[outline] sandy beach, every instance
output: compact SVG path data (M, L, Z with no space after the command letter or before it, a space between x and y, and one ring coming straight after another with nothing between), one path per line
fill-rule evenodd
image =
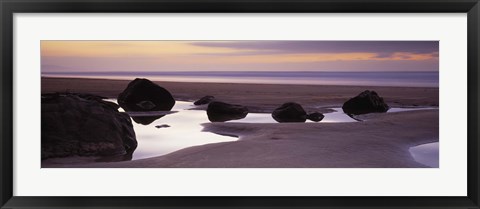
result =
M193 168L197 167L210 168L252 168L261 167L284 168L346 168L427 167L414 160L408 150L412 146L439 141L439 113L436 109L390 113L374 113L361 116L362 122L348 123L265 123L261 124L243 123L209 123L203 124L205 131L221 134L239 136L239 140L232 142L215 143L187 148L162 156L131 161L90 163L64 163L64 161L46 160L42 162L42 167L84 167L113 168L134 167L143 168L150 167L159 168L172 167ZM341 107L344 102L367 89L376 91L390 107L439 107L439 89L424 87L391 87L355 86L286 85L260 84L155 82L161 86L169 90L177 101L194 101L206 95L213 95L220 101L247 106L251 112L270 113L284 102L298 102L308 111L328 112L330 107ZM130 81L118 80L65 78L42 78L42 93L63 92L88 93L113 98L123 91Z
M155 82L170 91L176 100L187 101L194 101L206 95L214 95L218 100L234 104L240 104L249 107L250 112L270 112L285 102L293 101L299 103L307 110L315 110L319 107L339 107L346 101L367 89L374 90L382 96L387 104L393 107L418 106L438 106L439 96L438 88L412 87L390 87L368 86L330 86L308 85L283 85L261 84L211 83L163 82ZM42 78L42 93L65 92L88 93L111 98L116 98L126 87L130 81L124 80L88 79L75 78Z

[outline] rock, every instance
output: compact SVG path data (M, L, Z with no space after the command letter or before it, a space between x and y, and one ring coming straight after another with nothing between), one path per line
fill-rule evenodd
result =
M384 102L383 98L378 95L375 91L371 91L367 90L355 97L351 99L344 103L342 107L343 111L347 114L357 115L370 113L377 112L387 112L389 108L389 106Z
M146 79L137 78L129 83L126 89L121 93L119 95L117 99L119 105L126 111L167 111L171 110L175 103L174 99L170 92L154 83Z
M42 159L59 157L80 156L131 156L137 146L135 134L130 117L125 113L118 112L117 108L110 102L104 101L93 95L71 94L72 93L61 94L57 93L55 94L46 94L42 95L41 104L41 155Z
M149 101L142 101L136 104L136 105L141 108L145 110L150 110L156 107L156 106L153 102Z
M166 128L170 127L170 126L166 124L161 124L163 125L157 125L154 127L159 128Z
M308 119L315 122L319 122L319 121L323 120L324 116L325 117L322 113L315 112L307 115L307 119Z
M73 96L74 95L87 100L92 100L96 101L105 105L107 105L115 109L118 109L120 106L118 104L111 102L103 100L109 98L101 96L89 94L75 93L60 93L58 92L56 93L45 94L41 96L42 102L47 102L51 100L56 100L57 98L62 96L63 97L67 95Z
M301 105L297 103L292 102L288 102L283 104L272 112L272 116L276 121L281 123L284 122L305 122L307 117L307 115L305 111Z
M205 96L194 102L194 105L202 105L207 104L213 101L216 98L213 96L207 96L209 95Z
M229 120L233 120L245 118L248 113L248 108L240 105L237 105L229 104L222 102L215 101L208 104L207 111L208 119L212 122L224 122Z

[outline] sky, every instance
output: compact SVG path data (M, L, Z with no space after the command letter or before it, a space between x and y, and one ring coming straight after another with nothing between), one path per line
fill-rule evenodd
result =
M439 71L439 41L434 41L41 41L41 62L42 72L80 72L161 71L435 71Z

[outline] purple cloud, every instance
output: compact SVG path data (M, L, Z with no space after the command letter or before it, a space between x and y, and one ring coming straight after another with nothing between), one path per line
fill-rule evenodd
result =
M230 42L218 41L209 42L194 42L190 44L197 46L227 48L243 50L251 50L253 51L227 54L228 55L243 55L266 54L306 53L377 53L379 57L388 57L397 52L403 52L419 54L425 54L427 53L438 54L439 48L439 41L234 41Z

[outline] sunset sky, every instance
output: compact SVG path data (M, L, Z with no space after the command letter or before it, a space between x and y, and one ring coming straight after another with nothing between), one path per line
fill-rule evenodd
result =
M439 46L438 41L41 41L41 56L42 72L86 72L125 71L439 71Z

